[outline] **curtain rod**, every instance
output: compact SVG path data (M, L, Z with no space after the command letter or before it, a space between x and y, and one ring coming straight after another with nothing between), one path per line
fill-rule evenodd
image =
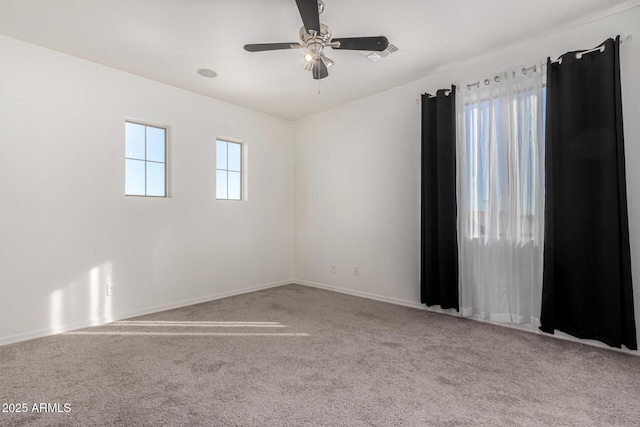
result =
M604 49L604 45L601 45L595 48L577 52L576 55L577 59L581 59L583 55L599 50L602 52ZM629 44L632 40L632 35L630 34L625 37L620 39L620 45L625 44ZM525 68L524 66L522 69L522 73L526 75L528 71L533 70L533 72L537 72L537 65ZM481 81L476 82L467 84L467 89L469 90L473 87L480 87ZM486 78L483 82L485 85L489 85L491 83L491 79ZM554 63L561 63L563 59L559 58L551 62ZM494 77L495 82L500 82L500 78L498 75ZM421 103L421 99L417 98L415 103L420 104ZM515 70L514 75L515 77Z
M451 89L439 89L438 91L443 90L441 91L445 92L445 95L448 96L452 93ZM428 93L425 93L426 96L430 98L433 98L437 95L432 95ZM416 104L421 104L421 98L419 97L420 98L416 98Z
M590 49L582 51L577 51L575 55L577 59L582 59L583 55L591 53L596 51L600 51L602 53L605 49L604 44L600 45L600 46ZM630 43L632 39L632 35L628 35L624 38L620 38L619 45ZM550 63L557 63L562 64L562 59L561 57L554 60Z
M521 70L524 76L525 75L526 75L528 71L533 71L534 73L537 72L537 65L534 65L530 67L523 67ZM467 84L467 90L469 90L473 87L475 86L480 87L480 81L476 82ZM496 83L500 82L501 79L499 75L495 75L493 79ZM486 85L489 85L491 83L491 79L487 78L482 82ZM515 78L516 71L513 71L513 74Z

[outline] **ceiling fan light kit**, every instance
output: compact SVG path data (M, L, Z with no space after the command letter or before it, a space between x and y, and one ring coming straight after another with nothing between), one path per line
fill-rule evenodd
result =
M289 49L307 49L304 57L307 62L304 69L312 72L313 78L318 80L328 77L328 67L333 65L334 61L327 57L323 50L328 47L337 50L385 51L389 43L385 36L340 38L332 38L331 31L328 26L320 23L319 17L325 7L323 0L295 0L304 25L299 30L299 42L247 44L243 48L249 52L256 52Z

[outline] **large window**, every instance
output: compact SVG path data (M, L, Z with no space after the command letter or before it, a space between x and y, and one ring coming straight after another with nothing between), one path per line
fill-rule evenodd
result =
M459 271L460 309L463 315L499 322L506 322L539 324L542 291L544 232L544 144L545 90L543 84L544 70L540 63L530 69L508 70L492 78L462 88L456 101L458 123L457 154L458 261Z
M518 240L531 240L535 234L536 216L543 214L537 201L542 190L540 177L542 165L538 144L545 139L543 134L545 113L546 87L539 92L529 91L515 94L513 100L495 98L465 105L464 109L465 143L465 172L466 205L468 214L467 237L475 238L484 237L490 228L496 236L503 237L517 235ZM508 113L501 109L512 109ZM510 121L506 125L502 121Z
M242 200L242 143L220 140L216 140L216 199L225 200Z
M125 135L125 195L162 197L166 197L166 129L164 128L127 121Z

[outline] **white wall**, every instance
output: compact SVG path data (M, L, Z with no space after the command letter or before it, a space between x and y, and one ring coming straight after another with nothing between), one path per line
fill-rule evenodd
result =
M503 69L520 65L531 66L537 59L555 58L568 51L593 47L609 37L633 35L636 39L621 47L622 75L631 243L637 324L640 319L640 143L640 30L640 7L516 46L464 63L453 65L419 81L325 112L297 121L295 132L295 277L297 282L419 307L420 177L420 105L415 102L420 94L455 84L475 82ZM353 266L360 266L360 276L353 276ZM330 273L330 264L336 264L337 273ZM392 55L383 61L394 61Z
M66 55L0 36L0 299L0 345L72 328L272 285L291 282L293 275L293 123L188 92ZM124 197L124 120L128 118L169 126L169 157L170 197L165 199ZM240 203L214 200L215 137L231 137L248 142L248 200ZM117 294L111 298L105 295L105 282L113 282Z

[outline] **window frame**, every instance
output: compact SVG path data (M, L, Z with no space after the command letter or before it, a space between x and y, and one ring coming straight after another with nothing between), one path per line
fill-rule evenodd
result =
M125 197L132 197L164 198L168 198L168 169L167 165L168 161L168 136L169 130L167 126L159 125L132 119L125 119ZM138 158L128 157L126 148L127 146L126 129L127 123L144 127L145 140L144 141L144 160ZM127 185L126 170L126 166L127 160L139 161L144 163L144 194L128 194L126 189ZM164 161L162 162L147 159L147 128L152 128L162 130L164 135L163 147ZM163 182L163 195L148 194L147 175L147 163L162 164L164 177Z
M245 200L245 157L246 149L245 142L231 138L225 137L216 137L215 154L215 201L224 201L239 202ZM240 150L239 157L239 170L235 170L229 169L228 158L229 160L229 144L233 144L238 145ZM239 198L229 198L229 172L238 173L240 182L239 183ZM223 198L218 196L218 172L225 172L227 177L227 186L226 191L227 197ZM218 142L222 142L226 144L226 151L227 155L226 164L226 169L218 168Z

